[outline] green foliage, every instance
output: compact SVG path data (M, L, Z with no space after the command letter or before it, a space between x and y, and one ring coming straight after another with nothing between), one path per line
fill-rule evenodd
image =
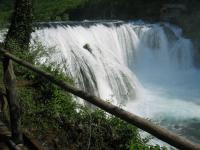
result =
M63 91L57 87L53 91L51 86L47 85L45 89L41 84L36 88L24 88L19 90L19 97L22 108L23 120L23 125L27 130L32 132L37 138L41 137L41 141L48 142L48 145L53 145L53 149L57 149L61 150L66 148L66 145L71 148L78 149L86 149L89 147L93 150L103 150L101 149L110 150L165 150L164 148L162 149L158 146L150 146L146 144L140 136L137 128L115 117L109 115L102 111L98 109L93 110L84 106L78 104L72 99L71 95L67 94ZM42 94L47 92L52 91L48 99L44 100L45 94L44 97L41 97ZM52 139L45 138L48 133L53 134ZM59 140L54 141L55 137Z
M22 107L22 119L23 126L35 136L43 141L48 143L48 145L53 145L53 149L57 149L61 150L66 148L67 144L70 148L79 149L86 149L89 147L93 150L143 150L143 149L150 150L166 150L161 148L158 146L151 146L147 145L145 141L140 137L139 132L137 128L115 117L109 115L103 111L98 109L92 109L85 106L79 104L75 102L73 97L49 81L45 79L38 75L34 75L31 81L34 81L34 86L27 88L22 88L18 90L20 103ZM44 67L43 65L43 69L52 73L58 78L66 81L73 84L72 80L67 77L63 74L56 70L52 69L52 67ZM47 138L44 135L48 134L50 131L52 138ZM57 141L53 140L57 137Z
M68 14L71 9L74 9L83 4L86 0L59 0L53 1L45 0L41 1L39 0L35 0L34 3L35 20L38 21L55 21L55 20L59 21L64 20L68 20Z
M69 11L70 11L77 8L79 6L83 5L87 0L46 0L33 0L34 22L35 21L56 21L67 20L69 19L68 15ZM0 27L2 27L6 25L8 23L13 10L13 6L14 0L0 0Z
M15 7L14 12L11 18L11 21L10 26L8 32L6 36L5 43L5 47L6 49L10 49L9 43L15 41L16 45L18 45L21 49L26 50L28 50L30 40L31 36L32 28L32 8L31 1L27 0L15 0L14 3L15 3Z

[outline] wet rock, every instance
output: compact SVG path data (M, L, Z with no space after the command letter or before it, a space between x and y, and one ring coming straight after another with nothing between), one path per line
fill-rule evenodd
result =
M87 50L91 53L92 53L92 50L89 44L86 44L82 47Z

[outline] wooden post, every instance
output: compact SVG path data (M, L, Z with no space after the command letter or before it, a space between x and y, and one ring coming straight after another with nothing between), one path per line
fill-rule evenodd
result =
M21 122L19 105L17 100L16 93L16 77L14 73L12 62L8 57L4 57L3 62L4 76L3 78L5 86L6 91L6 95L9 107L10 113L10 119L13 142L14 141L17 143L22 143L22 134L20 130L21 126Z
M15 50L17 45L17 48L26 52L28 50L31 36L32 28L32 17L33 19L32 10L32 0L15 0L15 7L11 20L11 24L9 28L8 34L6 35L5 44L5 48Z

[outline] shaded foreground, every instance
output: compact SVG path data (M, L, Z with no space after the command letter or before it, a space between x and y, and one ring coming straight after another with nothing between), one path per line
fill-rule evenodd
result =
M180 137L173 133L167 130L153 124L148 121L128 112L120 108L102 100L101 99L94 96L88 94L72 86L71 86L62 80L56 78L50 74L45 72L18 58L8 53L2 49L1 52L7 57L11 59L21 65L43 76L60 87L73 94L80 97L106 111L130 123L137 126L164 141L178 148L183 149L199 150L200 146L189 141L181 137Z

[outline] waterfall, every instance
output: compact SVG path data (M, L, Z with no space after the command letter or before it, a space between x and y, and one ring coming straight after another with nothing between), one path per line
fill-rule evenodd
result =
M132 34L137 38L137 37L132 29L132 33L127 33L125 32L129 32L129 26L127 26L124 32L124 26L117 28L113 26L108 27L104 25L99 24L94 26L89 27L77 26L73 27L69 26L60 26L41 29L36 31L33 35L33 37L37 37L41 41L48 47L56 47L57 51L55 51L49 61L54 62L61 64L66 63L69 71L75 81L80 88L90 93L117 104L123 104L128 101L131 101L135 99L139 96L139 89L141 86L139 82L133 73L128 66L128 53L132 54L131 49L135 47L137 43L133 43L127 47L126 44L128 41L132 42L131 35ZM87 44L90 50L83 47ZM126 46L127 51L125 53L123 46ZM124 35L125 34L126 39L121 39Z
M40 28L33 33L33 39L37 39L43 43L46 47L54 47L55 51L51 53L50 57L40 60L43 62L62 64L61 69L70 75L75 80L76 86L90 93L116 104L124 104L126 109L143 117L149 118L154 121L196 142L200 142L200 133L198 129L200 122L200 74L199 70L195 68L193 64L194 58L194 50L192 42L188 39L183 37L181 29L175 26L166 23L154 24L149 24L141 22L121 23L111 23L107 24L101 23L68 25L62 24L55 24Z
M56 49L48 61L51 62L55 62L59 64L66 64L67 70L80 88L90 93L118 104L123 104L132 101L140 97L143 88L135 75L136 70L144 70L147 72L154 72L158 69L163 71L167 70L188 69L193 67L193 52L191 51L192 47L190 40L183 38L176 28L166 24L161 25L157 24L152 25L128 23L119 25L112 24L108 26L101 24L97 24L85 27L81 25L72 26L66 25L49 26L48 28L43 28L38 30L33 34L33 38L36 38L43 42L47 47L55 47ZM89 50L83 46L89 47Z
M59 64L60 69L72 77L76 85L81 89L118 105L125 105L125 109L158 123L196 142L200 142L200 71L194 67L194 48L192 42L183 36L180 28L166 23L149 24L142 22L135 22L125 23L121 22L109 23L103 23L93 22L92 24L78 23L69 25L62 23L48 24L48 26L39 27L32 35L32 41L40 41L44 45L53 49L50 56L41 58L39 63L54 63Z

